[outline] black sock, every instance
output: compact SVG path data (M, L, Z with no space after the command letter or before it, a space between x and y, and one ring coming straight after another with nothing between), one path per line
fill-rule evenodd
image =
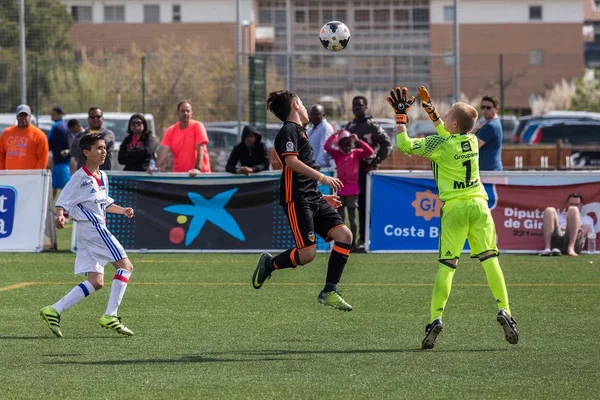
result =
M324 291L328 291L337 290L337 284L340 280L347 262L351 247L350 243L335 242L329 258L328 269L326 279L326 283Z
M272 268L277 269L294 268L299 265L301 265L299 255L299 253L296 248L292 248L285 251L276 256L272 260Z

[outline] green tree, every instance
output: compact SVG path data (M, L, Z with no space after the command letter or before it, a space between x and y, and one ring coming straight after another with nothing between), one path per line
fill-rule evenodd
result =
M25 0L25 23L27 70L27 95L28 103L39 109L41 99L51 95L53 88L51 84L51 76L59 71L72 70L75 66L72 61L72 53L67 34L73 21L64 4L59 0ZM20 66L19 49L20 45L19 34L19 0L2 0L2 6L0 10L0 112L12 112L20 102Z
M576 83L575 94L572 100L571 108L574 110L581 111L600 112L600 73L596 69L592 77L586 77L578 79Z

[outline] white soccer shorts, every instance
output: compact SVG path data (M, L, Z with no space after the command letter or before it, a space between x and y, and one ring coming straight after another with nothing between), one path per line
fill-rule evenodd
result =
M117 261L127 257L126 253L120 243L110 232L105 225L89 222L77 222L76 226L77 250L74 270L75 274L85 274L91 272L104 273L104 266L108 263Z

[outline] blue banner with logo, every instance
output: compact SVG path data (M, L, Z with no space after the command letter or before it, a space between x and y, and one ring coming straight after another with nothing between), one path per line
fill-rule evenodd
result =
M131 219L112 214L108 214L108 228L126 249L132 250L183 251L247 251L284 250L295 246L288 220L279 203L279 173L273 172L246 177L227 174L214 174L197 178L163 174L151 176L144 174L109 174L110 195L118 205L135 209L135 217ZM316 239L318 250L329 250L330 245L320 238Z
M371 178L370 240L369 251L438 251L438 245L440 221L440 211L443 204L438 197L438 192L433 179L412 178L373 174ZM484 185L490 199L489 204L496 204L493 185Z

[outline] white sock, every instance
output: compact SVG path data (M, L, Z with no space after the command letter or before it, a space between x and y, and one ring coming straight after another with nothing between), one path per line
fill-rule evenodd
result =
M125 269L118 269L116 272L112 282L111 291L105 315L117 316L117 312L127 287L131 272Z
M91 294L95 293L95 289L91 283L87 280L75 286L69 293L67 293L64 297L54 304L52 306L59 314L75 305Z

